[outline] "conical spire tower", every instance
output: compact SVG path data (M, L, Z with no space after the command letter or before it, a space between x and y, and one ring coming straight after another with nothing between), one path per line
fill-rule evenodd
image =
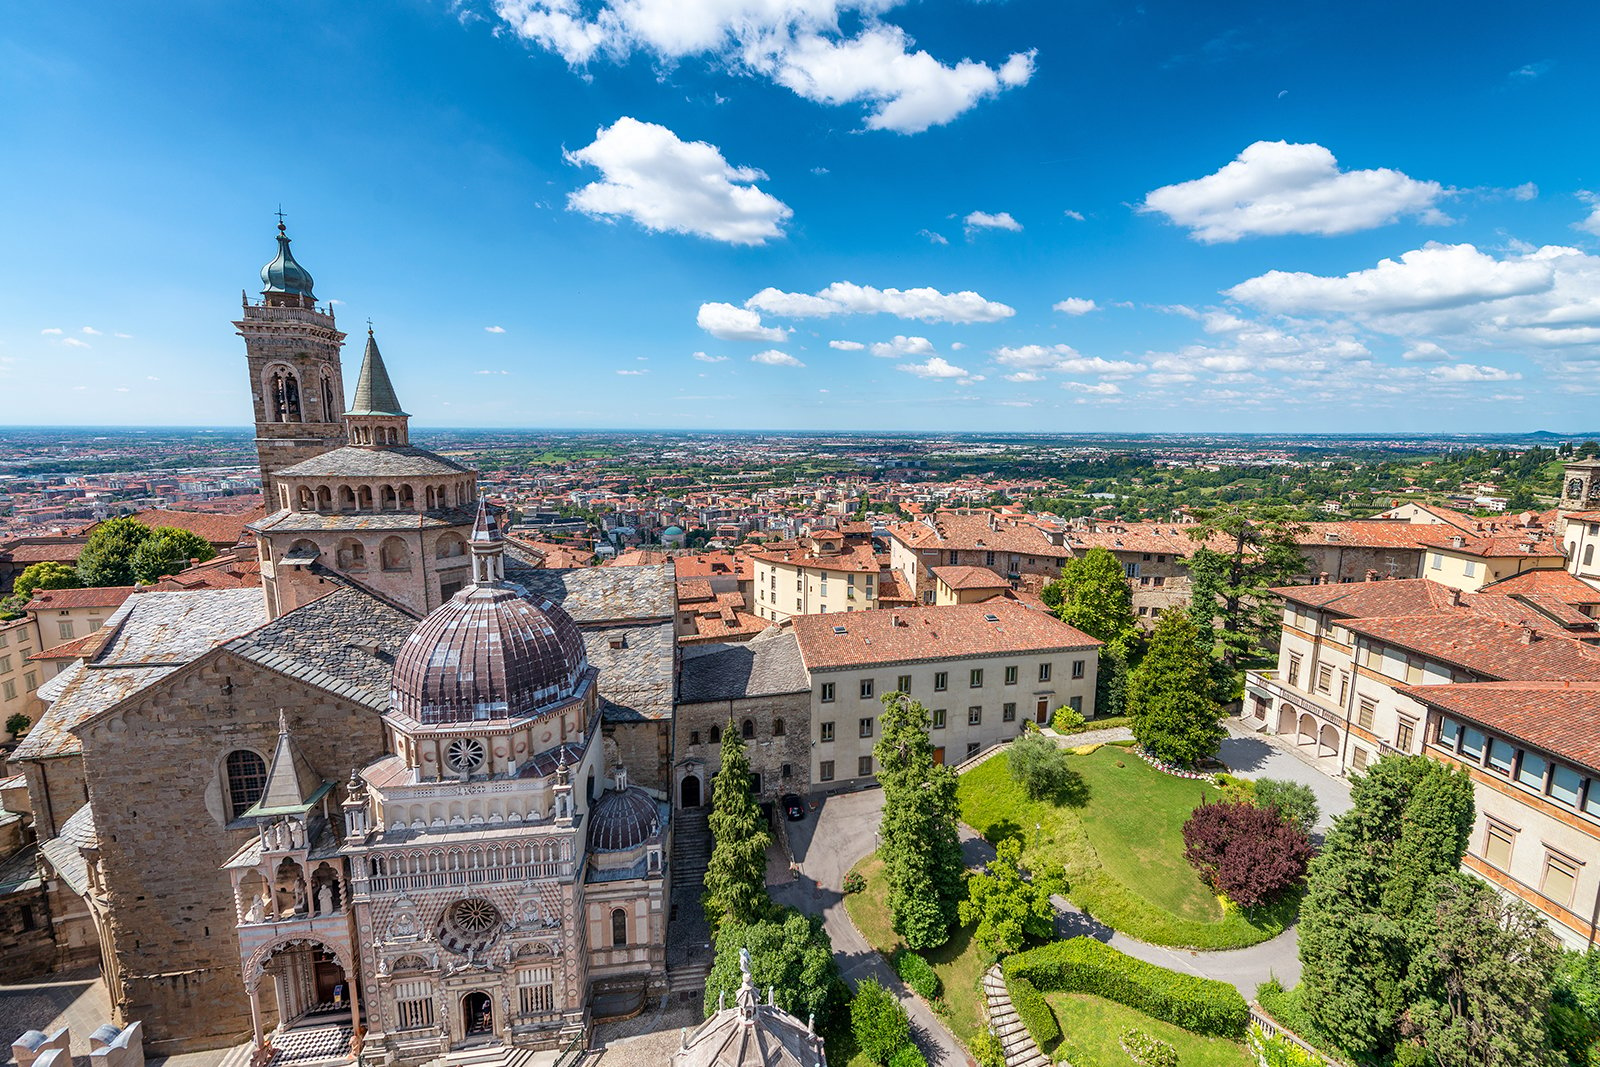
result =
M469 545L472 556L473 574L473 584L477 586L492 586L504 583L504 539L494 515L488 506L486 497L480 496L477 513Z
M408 427L409 415L401 408L373 332L370 326L362 363L351 406L344 416L351 445L371 447L404 446L409 444Z

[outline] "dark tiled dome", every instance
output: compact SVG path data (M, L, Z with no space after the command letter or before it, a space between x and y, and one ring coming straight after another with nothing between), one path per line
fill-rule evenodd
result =
M590 812L588 834L588 849L597 852L611 852L632 849L659 835L661 831L660 814L656 800L637 786L618 791L609 789L594 804Z
M563 609L545 600L535 601L519 588L508 584L467 586L418 625L397 654L392 676L392 699L397 710L426 725L527 717L574 694L587 667L585 646L575 623Z

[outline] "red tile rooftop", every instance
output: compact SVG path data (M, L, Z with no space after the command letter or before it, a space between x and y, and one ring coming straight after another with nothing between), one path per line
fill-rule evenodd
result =
M1600 771L1600 681L1521 681L1397 687L1397 691L1453 716L1457 716L1580 765L1591 771Z
M880 609L860 612L794 616L791 621L808 670L1014 653L1072 650L1094 651L1102 643L1060 620L1009 601L995 600L979 604Z

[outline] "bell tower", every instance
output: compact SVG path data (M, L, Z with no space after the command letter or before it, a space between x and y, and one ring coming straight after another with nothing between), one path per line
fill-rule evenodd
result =
M275 475L279 470L346 444L340 351L345 335L336 328L332 306L317 306L311 274L294 259L280 211L276 257L261 270L263 288L257 303L243 296L243 317L232 324L245 341L264 500L269 513L284 507Z

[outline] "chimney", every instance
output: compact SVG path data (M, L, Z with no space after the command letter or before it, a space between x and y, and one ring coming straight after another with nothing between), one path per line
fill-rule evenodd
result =
M1366 571L1365 577L1365 581L1371 582L1378 580L1379 576L1378 572L1374 569L1370 569Z
M1539 636L1533 628L1524 621L1521 624L1521 631L1519 637L1520 642L1524 645L1530 645L1539 639Z
M1458 534L1451 537L1451 546L1455 548L1464 548L1466 540L1464 536Z
M1459 608L1462 604L1462 593L1460 589L1451 586L1448 592L1450 606Z

